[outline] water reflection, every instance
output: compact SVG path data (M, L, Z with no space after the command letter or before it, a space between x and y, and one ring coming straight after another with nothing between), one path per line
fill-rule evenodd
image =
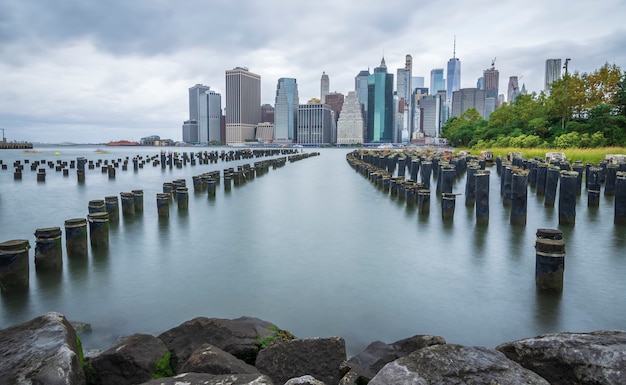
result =
M555 331L560 329L560 319L562 292L546 292L538 290L537 289L535 299L535 318L538 324L545 330Z

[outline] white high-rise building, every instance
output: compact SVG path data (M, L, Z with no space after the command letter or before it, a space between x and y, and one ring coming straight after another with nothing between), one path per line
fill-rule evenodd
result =
M211 142L222 142L221 133L221 118L222 114L221 103L221 95L211 90L210 87L201 84L197 84L189 89L189 119L183 126L183 141L190 143L200 143L205 144Z
M362 105L358 98L356 91L350 91L344 101L343 107L337 125L337 144L352 145L363 143L364 133L364 121Z
M561 77L561 59L546 59L545 70L544 90L546 94L550 93L550 84Z
M261 118L261 76L250 72L244 67L236 67L235 69L226 71L226 144L241 143L255 138L255 129Z

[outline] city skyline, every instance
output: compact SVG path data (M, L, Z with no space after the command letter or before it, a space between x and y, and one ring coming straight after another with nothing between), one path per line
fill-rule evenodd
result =
M464 5L420 4L403 0L394 5L378 4L362 7L359 3L322 0L314 5L292 4L271 0L243 7L223 1L203 2L192 0L181 4L115 1L103 3L60 0L56 2L5 2L1 3L0 46L0 123L8 140L28 140L38 142L102 142L121 139L136 140L149 134L181 140L180 122L188 115L188 87L203 83L225 98L224 71L243 65L261 76L261 104L274 104L276 82L280 78L297 78L301 100L307 100L320 94L320 78L324 70L330 79L330 91L345 94L354 89L354 78L360 71L376 67L384 54L390 74L404 67L406 54L412 55L412 75L426 78L428 88L431 69L444 68L453 54L462 62L461 88L472 87L495 56L502 81L516 75L529 93L543 91L546 59L570 58L569 71L592 72L607 62L626 69L626 34L621 20L626 14L620 1L608 0L593 6L557 0L549 3L533 0L522 8L506 2L489 3L489 15L481 2ZM271 20L279 12L281 16L281 25L267 25L263 20ZM586 28L572 28L571 19ZM311 25L327 25L312 32ZM426 15L442 15L436 19Z

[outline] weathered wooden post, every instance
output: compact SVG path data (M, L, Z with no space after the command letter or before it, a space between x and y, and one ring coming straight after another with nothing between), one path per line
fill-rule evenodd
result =
M490 179L490 171L486 170L480 170L475 173L475 191L476 201L475 205L476 217L476 223L480 225L487 225L489 221L489 201Z
M527 217L527 194L528 172L524 170L517 170L512 174L511 195L511 202L510 223L514 225L525 225Z
M598 207L599 205L600 192L601 186L599 180L599 175L601 171L601 168L593 166L588 168L588 173L586 181L588 196L588 207Z
M480 166L477 164L470 164L467 170L466 176L465 197L465 206L471 207L475 205L476 199L476 173L480 170Z
M549 166L547 170L546 181L546 186L545 195L544 206L550 207L554 207L555 202L556 198L556 194L559 178L560 180L560 168L553 166Z
M169 202L171 195L168 193L158 193L156 194L156 198L158 217L161 218L169 218Z
M423 161L420 170L420 182L422 183L423 189L428 190L430 189L430 186L431 174L433 166L432 162L428 161Z
M130 216L135 215L135 209L134 196L132 192L121 192L120 194L122 210L122 214L125 216Z
M622 225L626 224L626 171L618 171L616 174L615 203L614 212L614 224Z
M103 212L107 211L106 210L105 205L105 201L100 199L95 199L97 200L90 200L88 204L88 213Z
M188 191L187 187L179 187L176 191L177 198L176 198L178 205L178 209L180 209L184 210L188 208Z
M618 165L611 163L612 164L607 164L606 169L605 187L604 192L604 196L615 196L616 181L618 168Z
M106 211L109 215L109 221L112 222L117 222L119 219L119 208L118 197L116 196L106 196L105 199L105 207Z
M563 291L563 285L564 263L565 253L565 245L560 230L542 229L538 229L535 246L536 252L536 289L543 291Z
M133 197L133 201L135 212L135 213L139 213L143 212L143 190L137 189L133 190L131 190Z
M109 236L109 218L108 213L104 212L98 212L96 213L88 214L89 229L90 239L91 246L95 248L107 248L109 243L108 234Z
M426 189L421 189L419 190L418 191L418 213L421 214L427 214L429 213L430 205L430 190Z
M35 231L36 244L34 257L36 269L41 270L61 269L63 264L62 261L62 247L61 243L62 232L59 227L52 227L48 228L40 228Z
M451 193L442 193L442 200L441 198L442 206L442 217L445 221L445 219L452 219L454 216L455 209L456 195Z
M29 253L30 245L28 240L16 239L18 240L11 240L0 243L0 291L7 294L12 292L21 291L29 287Z
M578 172L574 171L561 171L560 179L559 200L559 204L558 208L559 212L559 224L564 225L574 225L576 216L576 204L577 188Z
M537 177L536 192L537 196L541 196L545 195L546 184L547 172L547 164L546 164L542 162L537 164Z
M88 256L87 241L87 220L84 218L76 218L70 219L64 221L67 254L69 258L82 258Z

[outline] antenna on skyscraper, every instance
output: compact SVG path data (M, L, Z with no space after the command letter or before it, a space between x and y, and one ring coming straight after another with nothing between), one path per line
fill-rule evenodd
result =
M454 35L454 43L453 54L453 58L455 58L456 46L456 35Z

